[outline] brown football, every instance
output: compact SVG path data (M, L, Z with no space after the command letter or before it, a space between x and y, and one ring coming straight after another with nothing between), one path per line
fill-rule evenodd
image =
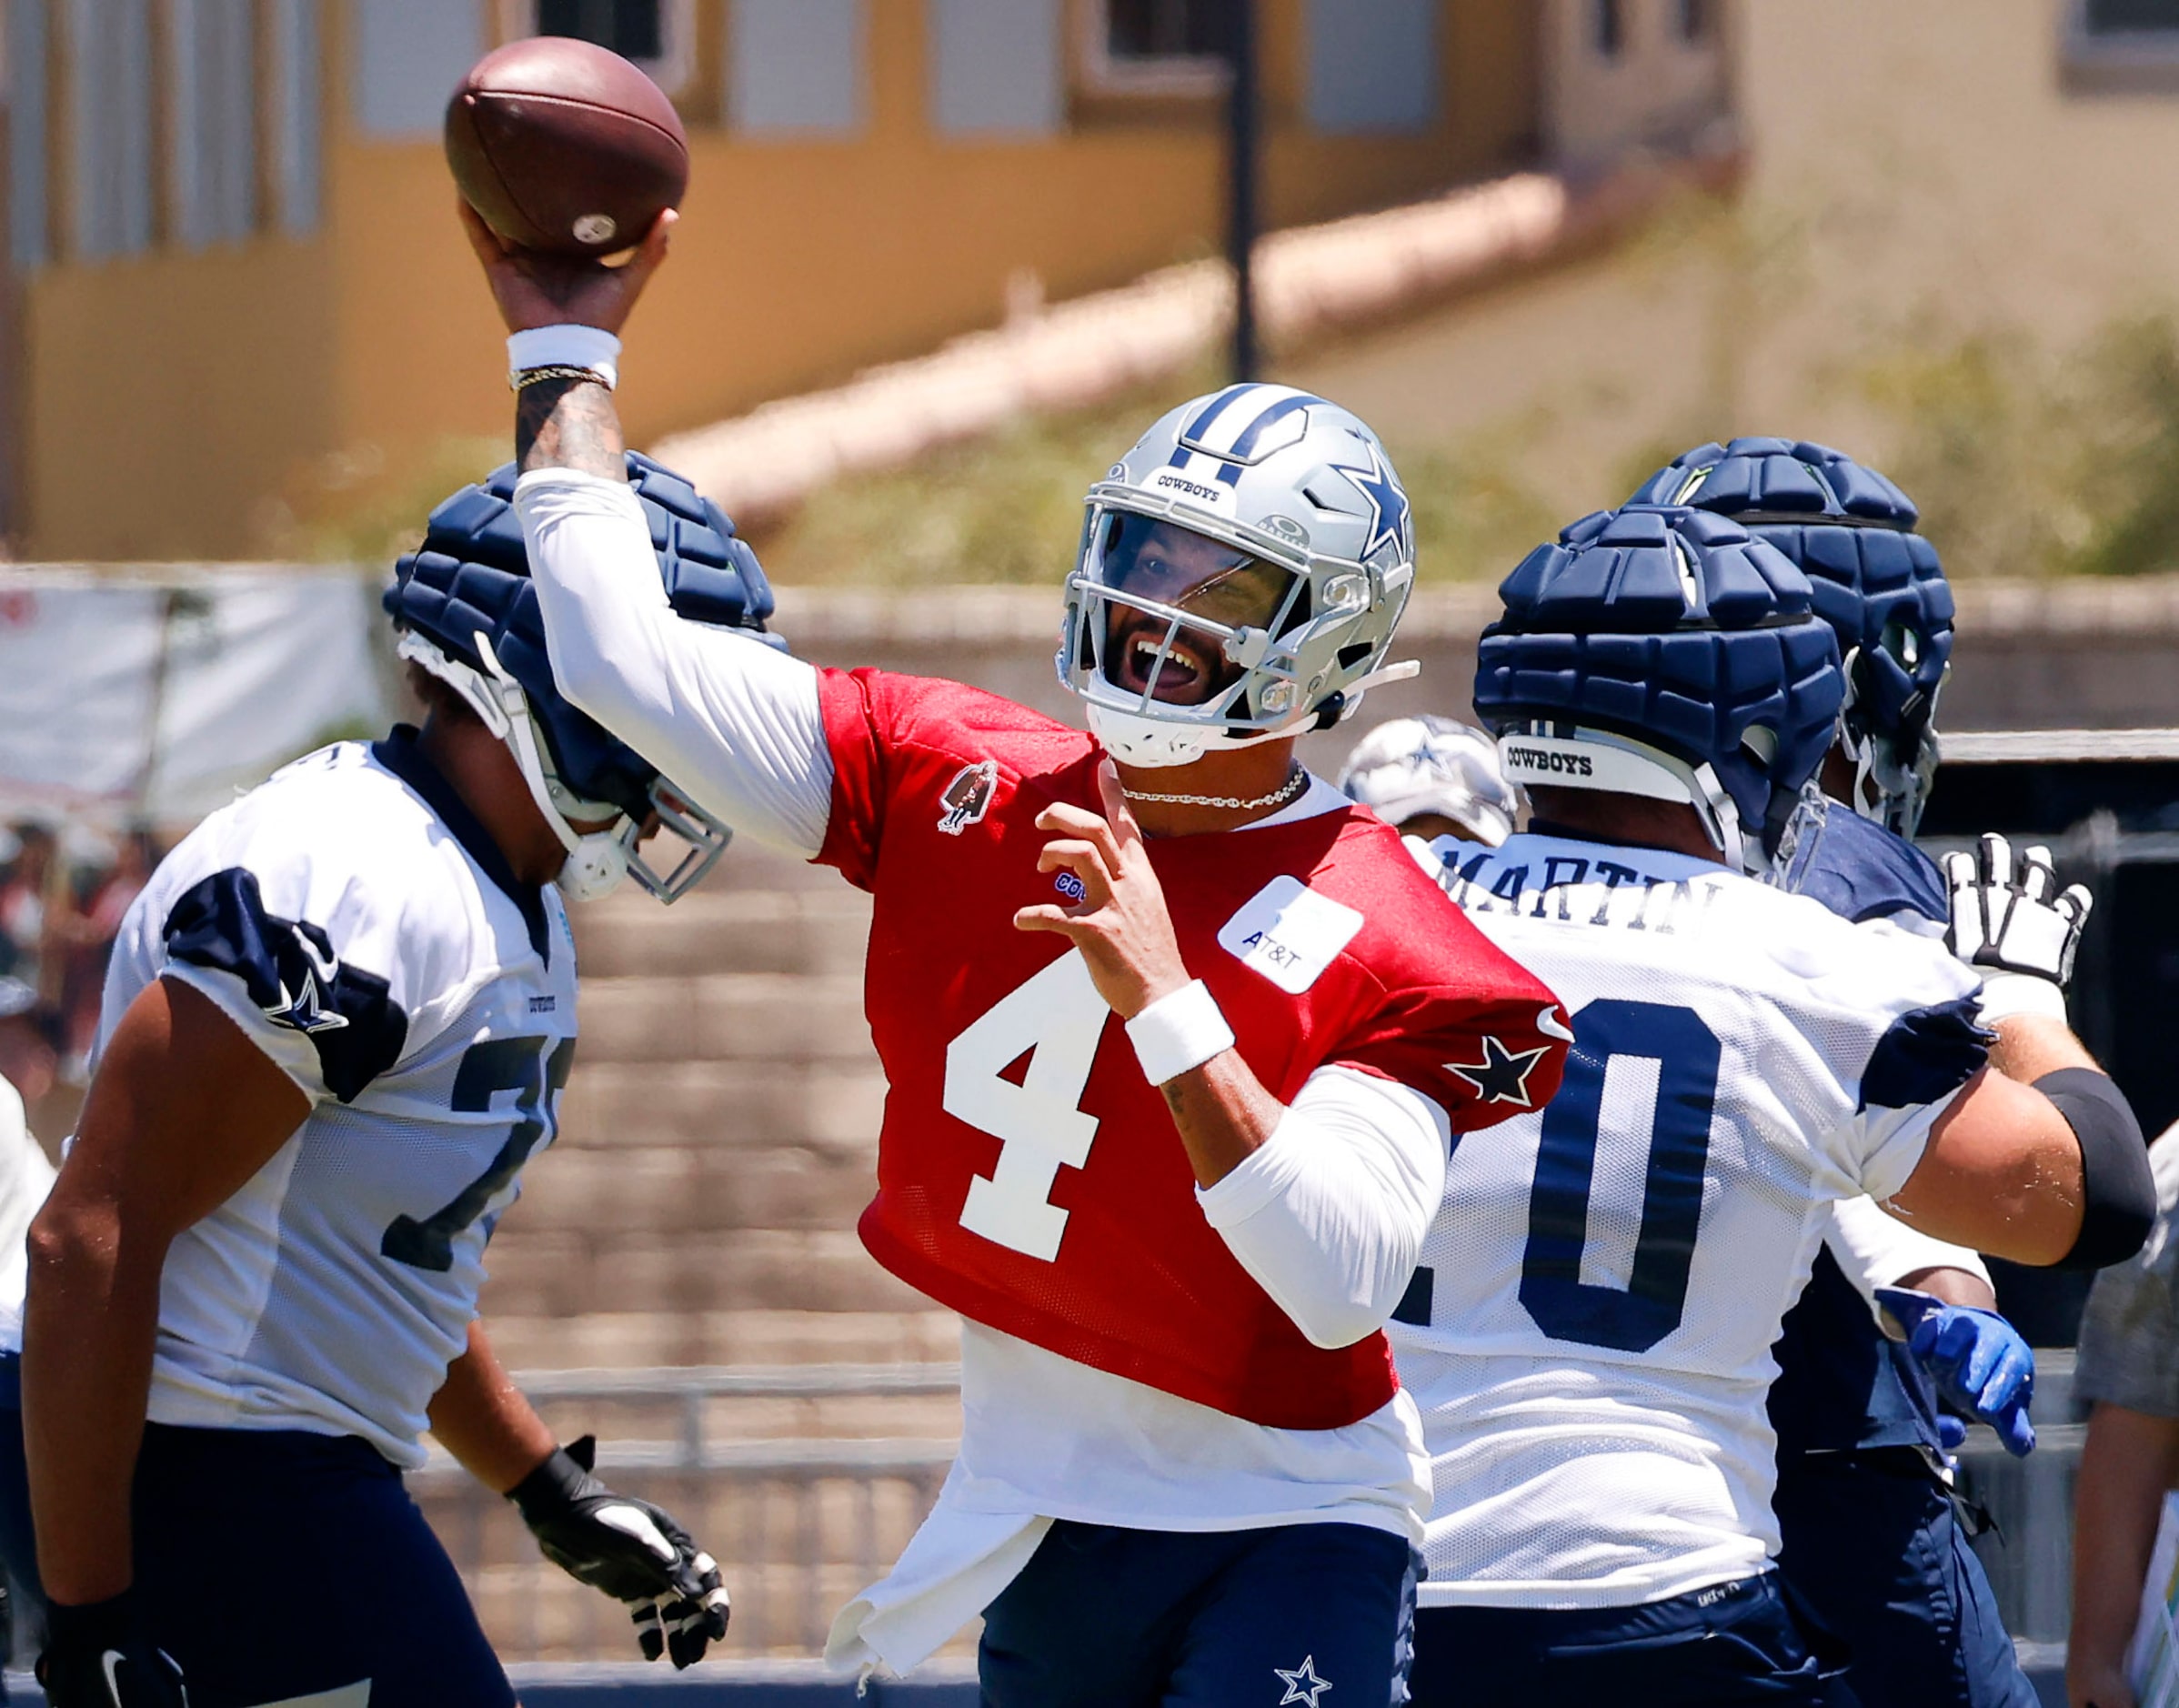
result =
M572 38L542 36L516 41L484 56L468 73L448 104L444 134L447 159L461 194L497 234L527 247L566 254L607 255L638 243L660 211L678 204L688 186L688 156L685 129L667 95L636 65L602 46Z

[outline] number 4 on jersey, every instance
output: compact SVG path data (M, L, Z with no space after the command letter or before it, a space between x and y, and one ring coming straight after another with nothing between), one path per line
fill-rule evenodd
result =
M1087 1088L1100 1039L1111 1011L1098 992L1080 952L1071 949L994 1005L948 1046L942 1106L949 1114L1001 1140L991 1176L971 1179L959 1225L984 1238L1043 1261L1055 1261L1069 1213L1049 1201L1060 1167L1084 1167L1099 1121L1077 1107ZM1029 1061L1019 1084L1004 1074L1027 1051Z

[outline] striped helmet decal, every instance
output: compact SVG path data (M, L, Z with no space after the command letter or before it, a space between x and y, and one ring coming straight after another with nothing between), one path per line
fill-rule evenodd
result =
M1213 396L1184 429L1169 466L1186 471L1192 457L1200 457L1218 465L1215 477L1225 485L1237 485L1244 464L1257 457L1267 435L1280 424L1327 400L1281 386L1251 383L1233 386Z

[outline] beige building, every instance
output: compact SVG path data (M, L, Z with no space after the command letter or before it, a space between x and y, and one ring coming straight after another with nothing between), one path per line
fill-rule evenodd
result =
M10 258L5 528L19 556L115 558L232 555L263 548L282 509L370 469L423 474L451 442L503 433L507 412L490 312L454 225L437 136L444 99L467 65L496 40L541 29L604 38L642 61L674 95L690 125L695 173L676 254L631 341L632 427L645 438L698 424L998 320L1011 301L1106 286L1220 244L1224 185L1220 0L12 0L5 12ZM1533 159L1543 144L1542 30L1534 0L1258 0L1264 95L1263 198L1268 222L1284 225L1391 203Z

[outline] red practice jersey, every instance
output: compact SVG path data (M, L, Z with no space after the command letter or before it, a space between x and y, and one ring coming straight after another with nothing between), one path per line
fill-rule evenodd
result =
M1327 1430L1358 1422L1389 1401L1398 1386L1383 1334L1334 1351L1313 1346L1235 1259L1194 1201L1194 1175L1169 1111L1069 942L1012 925L1018 908L1075 895L1073 874L1039 872L1039 814L1056 800L1102 812L1092 738L1002 698L951 682L864 670L821 672L820 696L836 775L823 860L874 895L866 1005L889 1087L880 1140L878 1194L859 1221L865 1246L890 1271L969 1319L1080 1362L1270 1427ZM1412 861L1389 826L1357 808L1265 828L1149 842L1188 969L1210 988L1252 1070L1274 1098L1290 1104L1318 1068L1345 1065L1411 1086L1445 1108L1456 1131L1485 1126L1542 1103L1559 1083L1566 1022L1548 988L1482 938Z

